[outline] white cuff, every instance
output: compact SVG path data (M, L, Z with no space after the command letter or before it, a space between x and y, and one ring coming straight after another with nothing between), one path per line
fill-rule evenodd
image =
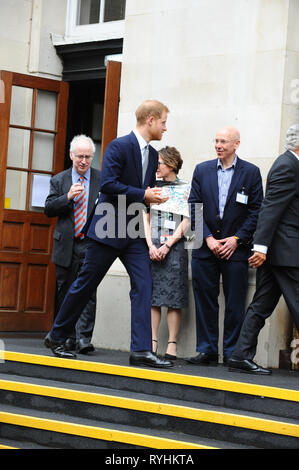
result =
M267 246L259 245L254 245L253 247L253 251L257 251L262 253L267 254L268 247Z

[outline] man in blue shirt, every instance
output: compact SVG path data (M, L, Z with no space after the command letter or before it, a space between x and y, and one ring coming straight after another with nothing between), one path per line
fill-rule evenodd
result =
M217 132L215 142L215 150L218 158L198 164L194 171L189 201L191 205L191 223L193 229L196 222L194 218L194 204L203 203L203 245L192 252L192 270L193 288L196 311L197 341L196 348L198 355L187 360L193 364L207 364L218 360L219 326L219 310L218 299L221 274L225 301L224 329L223 338L223 349L224 363L228 360L235 346L245 314L245 305L248 283L248 260L251 248L250 244L255 228L263 194L261 176L258 167L239 158L236 153L240 143L239 131L232 127L225 127Z

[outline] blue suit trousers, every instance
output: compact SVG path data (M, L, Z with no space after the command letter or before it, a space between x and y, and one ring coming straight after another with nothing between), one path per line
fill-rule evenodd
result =
M152 281L149 255L144 240L140 239L135 240L129 240L125 247L121 250L113 247L93 240L89 240L86 252L84 264L77 278L71 286L66 296L56 317L50 333L51 338L56 341L63 342L68 338L74 327L91 294L98 286L115 260L119 257L129 274L131 285L130 295L131 305L131 351L152 351L151 316ZM121 322L122 312L115 312L115 315L119 315L121 328Z
M196 348L197 352L212 354L218 354L219 332L219 306L218 299L220 291L220 274L222 277L223 289L225 300L225 307L223 331L223 354L226 359L230 357L236 344L245 315L245 305L248 286L248 261L230 261L220 260L213 256L205 259L192 258L192 280L196 311L196 325L197 339Z

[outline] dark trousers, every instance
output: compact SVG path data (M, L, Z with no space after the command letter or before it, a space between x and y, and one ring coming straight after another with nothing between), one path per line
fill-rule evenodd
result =
M152 282L149 255L144 240L139 239L129 241L125 249L121 250L115 248L89 239L84 264L77 278L73 283L70 288L55 319L54 324L50 332L51 336L54 340L64 342L71 332L87 302L91 294L98 286L114 261L119 257L126 269L129 275L131 284L130 296L131 304L131 351L143 351L152 349L151 318L151 308ZM122 315L122 311L112 313L119 316L119 324L121 329Z
M196 311L196 325L197 339L196 350L203 353L218 354L219 330L219 309L218 298L220 290L220 275L222 275L223 288L225 300L224 327L223 338L223 354L226 359L230 357L236 343L245 314L245 305L248 286L248 261L228 261L220 260L215 257L205 259L192 258L192 280Z
M233 353L234 359L247 359L252 360L256 353L258 335L265 323L265 321L273 312L282 294L283 295L291 315L298 331L299 331L299 268L274 266L270 265L266 262L257 270L256 289L252 302L248 308L236 347Z
M79 272L82 267L88 242L85 239L81 241L74 241L73 253L72 258L71 265L67 268L57 265L55 266L56 270L56 285L55 318L70 287L77 277ZM80 339L86 340L86 342L90 342L92 337L95 322L96 306L96 291L93 291L88 302L84 308L75 325L72 332L70 333L69 337L78 341Z

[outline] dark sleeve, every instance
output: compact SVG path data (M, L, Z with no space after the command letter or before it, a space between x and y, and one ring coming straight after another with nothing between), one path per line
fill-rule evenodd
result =
M72 211L73 205L73 201L69 201L67 195L67 191L66 193L62 191L62 184L57 177L53 176L50 181L50 191L46 199L45 203L44 212L46 216L50 217L54 217L67 214L68 212Z
M273 165L268 175L266 189L265 197L263 201L258 220L254 242L256 244L270 246L277 226L288 206L296 194L296 175L291 165L287 161L281 160Z

